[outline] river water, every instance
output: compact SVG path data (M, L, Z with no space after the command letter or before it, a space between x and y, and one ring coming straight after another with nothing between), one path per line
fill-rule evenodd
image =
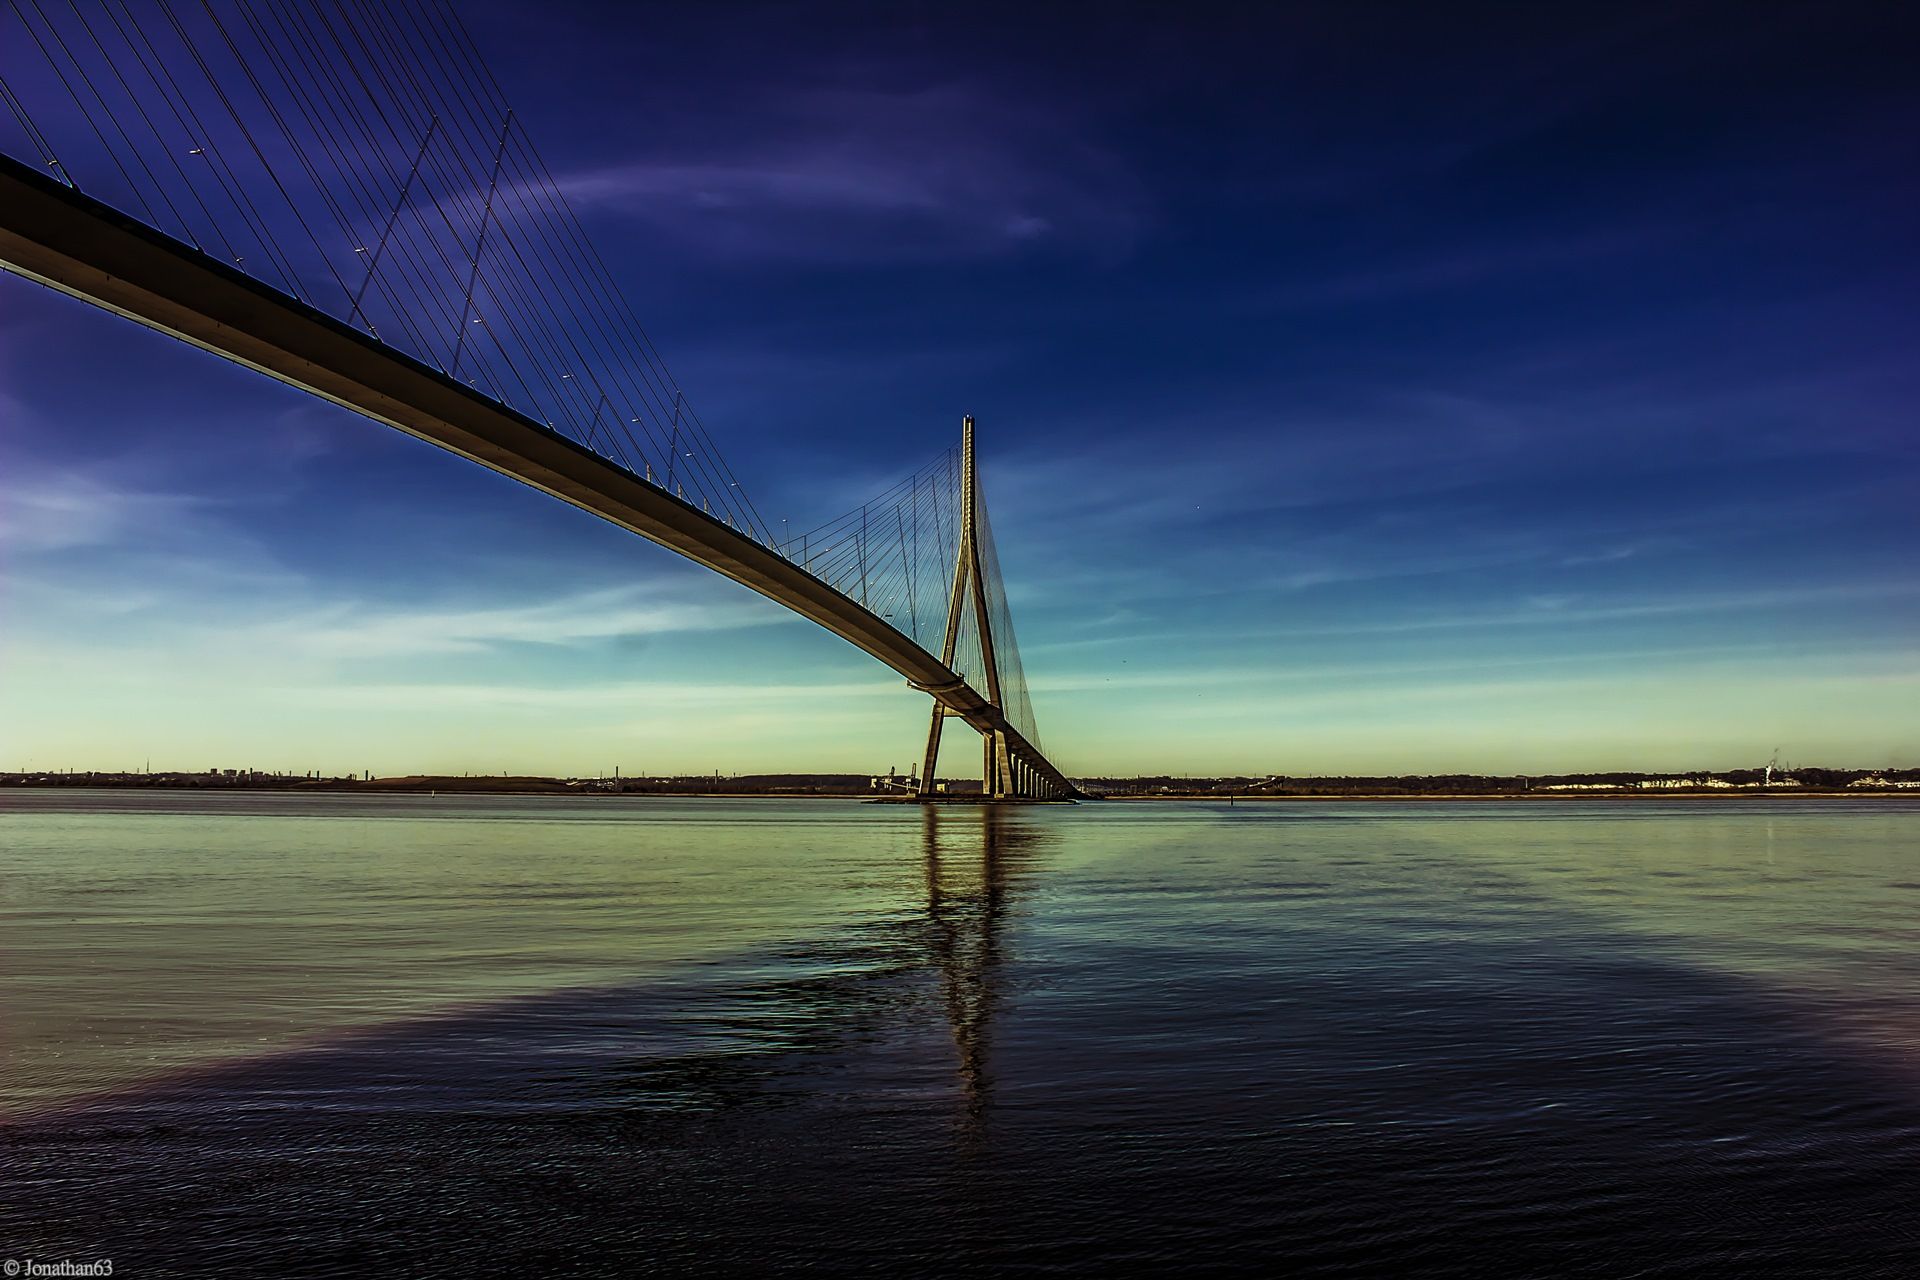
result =
M12 791L0 794L0 1256L114 1261L114 1275L307 1274L986 1273L1253 1272L1307 1275L1920 1275L1920 806L1887 799L1091 805L930 809L837 802Z

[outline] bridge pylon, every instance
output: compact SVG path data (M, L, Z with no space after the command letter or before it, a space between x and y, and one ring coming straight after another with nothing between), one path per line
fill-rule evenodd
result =
M983 669L975 686L995 709L1004 711L1001 680L979 533L981 500L977 478L973 416L964 417L961 464L960 534L940 657L944 666L953 669L964 613L972 611ZM1069 800L1078 796L1074 787L1049 764L1038 768L1013 746L1006 729L983 729L982 797L997 800ZM956 713L937 698L933 707L919 794L922 799L934 797L936 772L945 719Z

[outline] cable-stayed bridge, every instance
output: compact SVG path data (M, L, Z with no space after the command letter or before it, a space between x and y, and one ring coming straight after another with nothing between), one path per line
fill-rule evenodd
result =
M985 795L1065 800L1079 793L1041 748L975 462L971 418L958 445L857 508L800 533L775 536L663 360L455 12L442 0L7 0L0 36L0 266L187 341L537 487L745 584L874 655L934 700L920 789L931 792L945 719L956 716L982 735Z

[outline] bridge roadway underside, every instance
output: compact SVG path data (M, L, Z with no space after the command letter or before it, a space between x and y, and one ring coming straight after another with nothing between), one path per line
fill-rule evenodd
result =
M6 156L0 154L0 266L240 363L495 470L621 526L751 588L829 630L888 665L983 735L1005 734L1010 754L1032 770L1044 798L1074 798L1080 793L996 708L953 671L878 616L744 533L557 433L377 340Z

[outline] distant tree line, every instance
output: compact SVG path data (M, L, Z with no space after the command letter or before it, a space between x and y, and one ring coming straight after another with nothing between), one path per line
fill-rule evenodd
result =
M1119 796L1260 796L1497 795L1520 794L1548 788L1612 788L1637 791L1652 789L1649 785L1672 780L1697 787L1712 782L1755 789L1767 780L1764 768L1723 771L1647 772L1619 771L1550 775L1483 775L1467 774L1403 775L1273 776L1262 778L1241 776L1205 777L1170 775L1085 778L1079 782L1092 793ZM1773 772L1774 786L1798 791L1849 790L1856 780L1874 776L1893 782L1920 780L1920 769L1838 769L1819 767L1797 767Z

